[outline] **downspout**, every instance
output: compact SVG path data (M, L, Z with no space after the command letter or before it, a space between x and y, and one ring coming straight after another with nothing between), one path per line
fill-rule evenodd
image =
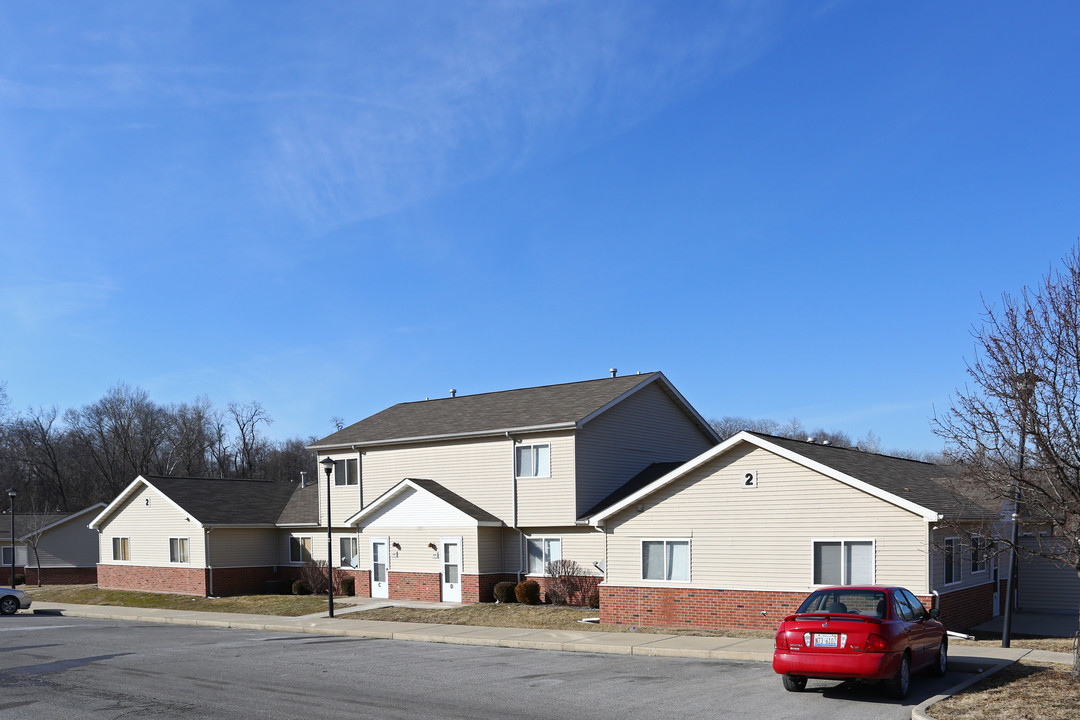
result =
M933 535L935 526L927 522L928 535L927 570L927 588L928 592L933 598L933 608L940 612L940 596L933 583L934 549ZM939 521L941 517L939 514Z
M209 577L209 582L208 597L214 597L213 580L213 568L210 562L210 534L214 527L206 527L205 530L204 550Z
M518 491L516 469L516 446L517 442L511 435L508 430L505 434L507 438L511 443L512 511L512 521L511 528L518 530L519 540L518 558L517 583L522 582L524 571L524 535L518 527Z

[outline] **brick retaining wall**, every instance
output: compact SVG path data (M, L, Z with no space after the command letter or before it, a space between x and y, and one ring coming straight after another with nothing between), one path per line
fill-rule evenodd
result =
M41 577L40 584L47 585L74 584L93 584L97 582L97 567L66 567L48 568L41 568ZM26 568L26 584L35 585L39 584L37 568Z

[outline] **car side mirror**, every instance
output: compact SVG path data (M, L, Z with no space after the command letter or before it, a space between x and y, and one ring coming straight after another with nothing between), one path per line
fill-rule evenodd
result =
M934 608L929 611L929 617L932 619L936 619L938 618L940 613L938 609Z

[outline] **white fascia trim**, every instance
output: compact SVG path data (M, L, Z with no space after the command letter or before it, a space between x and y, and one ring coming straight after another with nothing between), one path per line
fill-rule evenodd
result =
M17 538L20 541L24 541L34 535L44 533L54 528L64 524L81 516L92 511L97 511L107 505L103 502L99 502L80 511L73 513L38 530L33 531ZM42 566L43 568L52 566ZM60 568L66 566L56 566Z
M927 522L937 522L943 517L936 512L831 468L744 431L742 431L727 440L675 469L623 500L589 519L590 525L601 526L604 520L726 452L734 446L746 442L853 487L918 515Z
M161 491L143 476L140 475L92 521L87 527L96 530L101 530L100 524L120 505L132 496L137 488L141 485L153 489L172 506L180 512L194 521L197 527L204 529L205 525L186 510L180 506L167 495Z
M466 433L459 433L401 438L364 442L353 442L331 445L309 445L305 449L316 451L332 451L336 449L346 450L359 448L432 442L447 440L476 438L492 436L504 437L507 433L516 434L537 433L573 429L577 428L577 422L564 422L545 425L475 431Z

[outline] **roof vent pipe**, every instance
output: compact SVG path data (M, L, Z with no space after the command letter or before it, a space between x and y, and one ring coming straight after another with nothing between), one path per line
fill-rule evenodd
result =
M456 397L456 394L457 390L455 389L450 389L450 396L451 398Z
M609 372L610 372L611 377L614 378L617 376L617 368L610 368Z

